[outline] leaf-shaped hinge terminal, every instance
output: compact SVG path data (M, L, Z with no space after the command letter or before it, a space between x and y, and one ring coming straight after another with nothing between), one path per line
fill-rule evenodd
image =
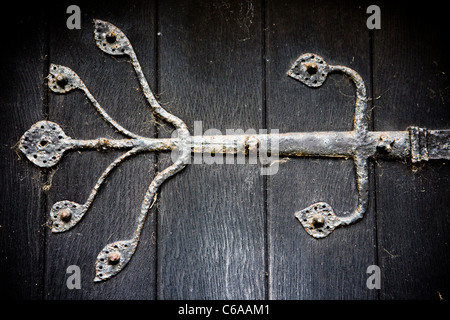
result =
M94 282L98 282L106 280L112 277L121 271L127 264L130 260L135 251L138 243L134 240L126 240L124 241L119 241L109 244L102 249L97 258L95 266L96 270L96 277L94 278Z

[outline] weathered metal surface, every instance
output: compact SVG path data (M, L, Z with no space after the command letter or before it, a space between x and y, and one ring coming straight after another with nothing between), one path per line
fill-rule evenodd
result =
M316 54L308 53L301 55L287 72L289 76L313 88L320 87L331 73L338 72L346 75L354 82L356 94L355 109L352 131L332 132L303 132L276 134L247 134L237 135L191 136L184 122L161 107L155 98L144 75L131 43L122 31L110 23L100 20L94 20L94 36L97 46L106 53L113 55L127 55L130 59L146 99L155 115L174 126L177 132L177 138L154 139L140 136L124 128L108 115L89 91L77 74L67 67L51 64L48 79L48 86L54 93L63 94L75 89L82 90L94 107L110 125L129 139L113 139L101 138L90 140L77 140L67 136L59 125L50 121L41 121L35 124L21 137L19 148L31 162L40 167L47 168L56 165L66 151L80 149L129 149L110 164L99 178L85 203L81 204L68 200L58 201L52 207L50 214L52 232L56 233L66 231L75 226L82 218L94 200L100 188L108 176L121 162L140 152L149 152L178 151L178 157L172 165L157 174L149 186L143 200L134 233L130 239L107 244L98 255L95 266L96 272L95 282L103 281L119 273L129 262L135 251L149 210L155 200L156 192L163 182L184 168L190 161L191 153L219 153L248 154L252 152L265 152L272 155L352 158L355 165L358 200L355 209L348 215L343 216L335 214L331 206L325 202L318 202L294 214L306 230L313 238L323 238L330 234L335 228L351 224L362 218L367 209L369 187L368 162L370 158L405 159L410 158L412 163L434 159L450 159L450 130L428 130L424 128L412 127L405 131L368 132L367 113L367 96L364 81L356 71L344 66L328 65L323 58ZM271 141L277 141L276 146L272 145Z
M132 240L119 241L109 244L102 249L97 258L95 266L96 270L96 276L94 279L95 282L100 282L112 277L122 270L127 263L128 263L135 251L137 246L137 242L135 239L131 239Z
M123 32L111 23L100 20L94 20L94 35L97 47L108 54L117 55L127 55L129 56L143 91L144 95L151 107L154 114L174 126L178 133L179 140L176 147L180 152L178 159L170 166L164 170L158 173L151 183L144 197L137 223L137 226L132 239L133 247L137 246L143 226L147 216L149 209L159 187L164 181L183 169L186 165L190 156L190 150L185 140L190 136L189 130L182 120L166 111L156 100L150 88L130 42ZM100 278L98 269L95 281L100 281L110 277L118 272L128 263L129 259L124 259L117 268L110 270L104 270ZM97 265L100 264L99 258L97 258Z
M359 143L350 147L349 156L353 158L356 172L356 185L358 196L357 206L350 215L344 217L340 220L342 225L348 225L362 218L367 209L368 197L368 157L363 146L367 138L368 127L367 118L367 99L366 88L363 80L359 74L354 70L344 66L336 65L331 66L326 63L323 58L315 54L307 53L300 56L295 62L287 74L293 78L300 81L306 85L312 87L319 87L324 83L329 73L334 72L344 73L352 80L356 88L356 95L355 110L353 124L353 130L351 134ZM314 207L321 205L317 203L311 206Z
M295 215L300 222L308 233L315 238L323 238L330 234L333 230L341 224L340 219L334 214L333 210L330 205L324 202L318 202L296 213Z
M450 130L427 130L427 151L429 159L450 159Z
M424 128L414 127L410 127L411 151L411 161L414 163L422 161L428 161L429 157L427 147L427 132Z
M191 136L183 142L190 148L191 153L215 153L248 154L254 141L254 151L258 151L264 146L269 155L276 154L283 156L339 157L346 158L352 157L357 149L368 157L374 157L386 159L401 159L411 156L410 131L404 131L368 132L365 141L358 140L353 131L337 131L333 132L302 132L275 134L260 134L256 135L248 134L237 135ZM171 151L177 148L181 142L179 138L154 138L122 139L99 138L90 140L79 140L68 137L56 123L49 121L40 121L32 126L22 137L20 143L20 149L27 157L31 161L39 167L51 167L57 164L66 151L81 149L95 149L100 150L136 148L143 152L158 152ZM428 137L435 136L434 140L427 142L433 144L432 152L435 157L444 158L448 157L448 148L442 148L447 140L449 133L444 130L427 130ZM45 139L41 125L57 127L57 132L61 133L62 139ZM42 162L47 158L51 158L58 153L58 158L50 162ZM278 144L274 149L270 143L276 140ZM42 139L47 146L39 146Z
M74 71L67 67L51 64L49 69L48 82L48 86L53 92L63 94L75 89L82 90L86 96L90 101L94 107L100 114L104 120L121 133L127 136L135 138L140 138L140 136L131 132L124 128L109 116L106 111L102 108L98 102L89 91L84 83Z
M450 147L449 143L450 139L450 134L448 130L427 130L422 128L411 126L409 129L410 133L411 151L411 161L414 163L422 161L427 161L431 159L450 159Z
M67 137L58 124L47 121L40 121L35 124L21 137L20 141L19 148L31 162L40 167L51 167L59 162L64 152L72 147L67 142Z

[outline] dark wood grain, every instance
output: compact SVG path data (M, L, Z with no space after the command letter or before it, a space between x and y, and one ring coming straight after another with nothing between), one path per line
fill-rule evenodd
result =
M42 299L42 292L44 253L44 222L41 209L43 202L42 180L44 174L19 154L17 147L20 137L35 122L43 118L44 114L43 104L45 100L45 94L42 89L46 44L45 8L33 6L20 10L13 4L10 12L2 20L2 30L9 30L3 37L4 48L1 52L0 101L1 114L0 121L0 166L1 170L0 177L0 293L1 299Z
M366 288L367 266L377 263L376 248L374 200L370 201L369 209L362 221L350 227L339 229L325 239L317 240L309 237L293 214L317 201L327 201L338 215L354 210L356 204L355 175L352 160L308 159L288 158L283 161L277 174L268 177L269 288L271 299L377 299L377 293ZM269 128L278 128L281 132L351 130L354 110L354 86L345 76L331 73L322 88L312 89L286 76L286 71L301 54L309 52L321 55L329 64L341 64L355 69L363 78L370 92L370 49L369 34L365 22L366 17L364 3L353 2L349 3L326 1L315 2L301 1L269 1L266 15L267 53L267 120ZM369 187L373 192L373 183Z
M16 149L20 137L35 122L45 119L57 122L71 138L122 138L99 116L81 91L60 95L49 92L45 82L49 62L72 67L109 114L127 129L145 136L169 137L173 128L153 116L143 96L133 70L126 58L106 56L94 44L92 18L108 20L123 30L132 43L151 86L167 110L184 120L193 135L195 121L202 121L202 131L215 128L225 135L227 129L277 129L281 132L351 130L355 99L353 84L343 75L331 74L323 86L314 90L286 76L286 71L301 53L312 52L321 55L328 63L349 66L361 74L369 91L369 121L371 130L404 130L411 124L433 129L449 129L450 74L446 44L446 14L438 4L418 7L378 0L381 11L381 30L367 30L367 1L344 2L328 1L139 1L128 3L121 1L81 2L82 30L66 29L67 7L71 2L62 1L46 7L17 5L5 21L4 47L1 51L0 108L0 170L0 290L2 298L26 299L448 299L450 285L449 264L449 164L443 160L413 166L407 161L371 161L369 210L361 222L337 230L323 240L311 239L293 214L317 201L327 201L339 216L355 208L357 198L353 162L345 159L291 158L280 159L278 173L262 177L259 164L191 164L161 187L157 202L150 211L136 254L121 274L103 283L93 283L95 258L107 243L131 238L144 194L155 174L171 164L170 153L140 155L126 161L110 175L85 217L74 229L62 234L52 234L48 228L49 212L54 203L65 199L83 203L103 170L123 152L70 151L56 167L45 171L32 165ZM381 266L381 290L369 290L366 285L368 265ZM81 289L69 290L66 284L70 264L81 267Z
M48 230L47 235L45 299L153 299L155 295L155 244L152 236L155 226L152 216L148 220L138 248L132 260L120 275L103 283L93 283L95 272L94 263L99 252L106 245L114 241L130 239L133 235L144 194L154 175L155 155L143 154L127 160L110 175L83 219L73 230L60 234L53 234ZM79 75L91 92L111 117L130 130L151 137L154 133L154 122L151 109L143 97L133 69L127 58L114 58L103 53L96 47L93 37L93 18L109 21L119 27L131 41L151 85L155 85L155 10L155 3L142 1L128 5L118 2L101 2L82 5L82 30L68 30L65 26L65 16L66 3L55 5L51 12L50 49L50 62L70 67ZM69 200L84 203L103 170L123 152L100 152L94 151L68 153L57 168L50 172L50 186L47 213L56 201ZM58 123L69 136L76 138L121 137L97 113L80 91L62 95L49 93L49 119ZM66 270L71 264L81 267L81 289L69 290L66 285Z
M225 165L192 164L162 187L158 203L158 299L265 299L265 220L263 178L259 173L259 165ZM166 108L184 120L193 134L194 121L202 121L203 131L214 128L220 130L224 135L226 129L260 129L262 125L263 109L262 80L262 9L259 1L188 1L162 1L159 7L161 36L159 54L161 98ZM161 157L159 164L160 170L170 164L166 157ZM162 126L161 135L168 135Z
M450 293L450 277L448 273L449 257L449 237L448 230L450 226L449 193L449 169L447 161L434 161L413 167L409 163L391 162L380 162L376 168L379 253L382 276L381 299L446 299ZM443 12L437 6L406 6L394 5L389 2L381 2L382 18L382 29L374 32L374 66L375 126L376 130L403 130L411 124L432 129L447 129L450 125L449 103L450 99L450 87L448 55L448 47L445 40L448 30Z

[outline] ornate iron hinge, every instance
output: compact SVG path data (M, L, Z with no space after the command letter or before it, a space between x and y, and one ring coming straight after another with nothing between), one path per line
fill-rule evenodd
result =
M51 228L52 232L57 233L69 230L79 222L88 210L105 179L117 165L132 155L143 152L167 151L178 150L178 157L172 165L157 174L149 186L144 197L134 234L130 239L107 244L97 257L95 282L106 280L120 272L130 260L136 249L144 223L157 191L163 182L184 168L190 161L191 154L199 152L218 152L238 154L248 154L249 150L262 150L262 146L267 146L265 152L282 156L303 156L352 158L356 169L357 206L350 214L337 216L330 205L325 202L317 202L295 214L306 231L315 238L322 238L328 236L336 227L349 225L361 219L367 210L369 186L369 175L368 162L370 158L409 159L413 162L426 161L430 159L450 159L450 151L449 142L450 130L428 130L423 128L411 127L404 131L369 131L367 119L367 96L364 81L358 73L348 67L328 64L317 54L305 53L298 58L286 74L310 87L320 87L330 73L338 72L347 75L353 82L356 88L356 97L353 130L340 132L301 132L278 134L255 134L203 136L191 136L186 125L182 120L168 112L159 104L150 88L130 42L122 31L110 23L94 19L94 35L97 46L103 51L112 55L127 55L130 59L145 96L155 115L172 125L178 133L177 137L160 139L143 137L127 130L111 118L89 91L77 74L67 67L51 64L48 79L48 86L53 92L62 94L78 88L83 92L103 118L113 127L128 138L115 140L103 138L91 140L77 140L67 136L59 125L50 121L41 121L35 124L21 137L19 147L29 160L39 167L45 168L52 167L60 161L64 153L69 150L93 148L99 149L129 149L109 165L98 180L85 203L81 204L67 200L56 202L52 207L50 214ZM277 140L276 146L269 142Z

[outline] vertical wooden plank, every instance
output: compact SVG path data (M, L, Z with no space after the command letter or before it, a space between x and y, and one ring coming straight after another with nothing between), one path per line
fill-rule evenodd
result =
M209 165L204 163L192 164L163 185L158 199L158 299L265 299L265 218L263 180L258 165L221 164ZM185 121L193 135L195 121L202 121L203 132L214 128L225 134L226 129L260 129L262 125L262 53L261 4L257 1L162 1L159 6L160 24L160 46L159 57L161 98L166 108ZM163 155L159 163L159 171L169 165L168 155ZM169 131L161 125L161 136L167 136Z
M412 167L409 162L386 162L379 163L376 170L377 184L377 199L380 265L382 274L381 299L447 299L450 293L450 277L448 273L448 266L450 262L449 247L450 237L448 231L450 226L449 193L449 181L450 173L447 161L434 161ZM449 90L450 84L447 46L443 36L447 29L444 13L435 6L407 6L382 0L379 4L381 9L382 29L374 31L374 96L378 98L375 102L375 129L380 130L403 130L411 124L432 129L448 129L450 125L449 107L450 95Z
M154 175L155 155L143 154L127 160L110 175L85 216L75 228L62 234L48 234L46 269L46 299L153 299L155 295L155 248L152 236L155 226L151 215L143 232L139 246L132 260L120 274L106 282L94 283L95 270L94 265L97 255L104 246L115 241L130 239L133 235L144 194ZM50 62L70 67L79 75L91 92L112 118L133 132L151 137L154 133L154 123L151 109L143 97L134 70L126 57L112 57L105 54L96 47L93 37L93 18L109 21L121 29L131 41L151 85L155 86L155 60L154 3L143 1L127 4L117 1L96 1L81 5L82 27L79 31L66 29L66 9L69 3L65 2L52 5L51 22ZM101 152L93 151L69 152L49 175L49 197L47 213L56 201L66 200L84 203L100 175L111 162L123 152ZM102 137L113 138L123 138L103 120L79 90L62 95L49 93L49 119L60 124L66 134L74 138L90 139ZM81 289L69 290L65 283L69 275L65 271L70 264L81 267Z
M366 288L367 267L377 263L375 229L374 198L370 199L369 209L363 220L354 225L336 230L326 238L318 240L309 236L293 214L317 201L324 201L330 204L338 215L355 210L357 197L353 162L349 160L331 159L289 158L282 161L278 173L268 178L269 285L269 298L274 299L377 299L377 292ZM281 132L351 130L354 110L355 90L350 80L341 74L330 74L322 87L315 89L310 88L288 77L286 73L292 64L301 54L309 52L318 54L331 64L341 64L355 69L364 78L370 98L370 49L369 32L366 26L366 5L360 2L306 1L268 1L266 21L267 67L267 120L269 128L278 128ZM373 182L369 188L373 195Z
M0 101L1 115L0 134L2 142L0 146L0 188L0 295L2 299L38 299L42 297L44 235L42 223L41 207L43 196L41 186L42 174L20 154L17 145L21 136L34 123L44 117L43 106L45 95L43 89L43 69L44 71L47 38L44 7L34 6L19 9L14 5L9 8L8 16L2 19L2 29L6 31L2 40L4 47L1 54L2 69L0 83Z

